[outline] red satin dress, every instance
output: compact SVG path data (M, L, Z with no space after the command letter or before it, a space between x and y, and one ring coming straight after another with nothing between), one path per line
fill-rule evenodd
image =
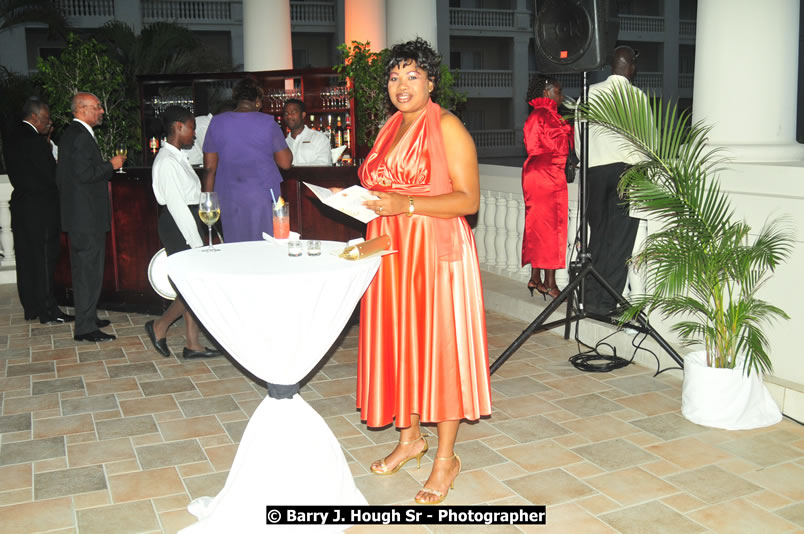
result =
M399 252L383 257L378 273L362 299L358 355L357 406L369 427L382 427L394 421L397 427L411 426L410 413L419 414L421 423L465 419L475 420L491 413L491 396L484 307L477 253L472 231L463 217L441 219L428 216L399 214L379 217L368 223L367 240L384 234L391 237L391 249ZM432 196L452 191L440 127L441 108L430 101L426 110L409 129L393 150L388 150L402 122L401 112L393 115L379 133L371 152L359 170L360 181L367 189L419 196Z
M556 102L546 97L539 97L528 102L533 108L524 125L524 140L528 156L523 167L522 184L525 207L525 223L522 250L522 266L529 264L534 268L557 269L565 267L567 240L568 198L565 165L572 135L572 127L558 115Z

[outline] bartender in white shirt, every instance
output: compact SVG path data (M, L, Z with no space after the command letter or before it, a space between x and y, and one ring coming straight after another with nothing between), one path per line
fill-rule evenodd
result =
M293 155L293 166L331 166L332 160L330 142L323 133L310 129L305 125L306 113L303 101L296 99L289 99L284 103L283 114L283 122L291 130L285 140Z
M188 109L178 106L168 106L162 114L162 122L167 135L167 141L158 152L152 168L152 186L157 202L164 207L158 223L158 234L167 255L203 245L201 223L198 217L198 204L201 191L200 181L182 150L192 148L195 138L196 120ZM179 294L159 319L145 323L144 328L155 350L167 358L171 355L166 340L167 330L180 316L184 316L186 345L182 353L183 359L202 358L220 356L219 350L206 348L200 344L198 324Z

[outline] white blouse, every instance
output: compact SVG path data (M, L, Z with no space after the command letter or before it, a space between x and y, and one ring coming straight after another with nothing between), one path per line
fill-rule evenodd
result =
M200 181L185 155L178 149L166 142L160 149L155 159L152 169L152 184L154 193L158 204L166 206L190 248L195 248L203 246L196 221L187 206L199 203L201 189Z

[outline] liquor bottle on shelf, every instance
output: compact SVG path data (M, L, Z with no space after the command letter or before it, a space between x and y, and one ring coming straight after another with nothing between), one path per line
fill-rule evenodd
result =
M150 138L149 143L149 147L151 152L153 156L155 156L159 149L160 144L158 139L155 136Z
M351 142L351 125L350 114L346 114L346 120L344 137L344 141L347 146L347 151L350 151L352 147Z
M319 117L319 122L317 130L323 133L327 133L325 131L324 123L324 119L323 115Z
M342 122L341 115L338 115L336 119L335 140L335 148L340 147L343 143L343 127Z
M310 124L309 128L313 130L316 130L315 118L314 114L310 114L309 116Z
M328 113L327 119L327 123L326 130L325 132L329 140L331 148L334 148L334 137L332 127L332 115Z

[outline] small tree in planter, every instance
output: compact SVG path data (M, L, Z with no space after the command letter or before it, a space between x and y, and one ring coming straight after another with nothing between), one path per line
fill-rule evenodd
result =
M127 146L131 154L139 151L139 134L136 103L126 96L126 82L121 65L108 57L101 46L94 40L83 42L72 34L68 39L68 44L59 57L51 57L46 60L40 58L38 63L39 77L49 100L51 117L57 129L63 128L72 120L71 103L72 98L77 92L86 91L96 95L104 109L103 123L94 129L103 158L113 157L115 147L120 145Z
M700 123L691 124L689 115L654 99L653 105L627 86L602 95L581 107L581 116L621 137L624 143L643 157L643 162L630 168L621 179L619 190L627 196L632 212L641 212L664 224L660 230L648 236L645 245L632 260L644 273L647 293L633 298L633 307L622 316L625 322L641 312L657 311L666 319L678 319L673 328L685 346L703 345L703 352L686 355L682 413L693 422L724 428L751 428L779 422L781 414L758 376L773 369L763 328L774 320L789 318L781 309L759 298L758 292L779 264L788 258L795 242L787 218L768 220L753 238L749 224L736 218L726 195L721 191L716 175L724 161L719 151L706 146L709 128ZM722 392L717 387L725 375L738 382Z

